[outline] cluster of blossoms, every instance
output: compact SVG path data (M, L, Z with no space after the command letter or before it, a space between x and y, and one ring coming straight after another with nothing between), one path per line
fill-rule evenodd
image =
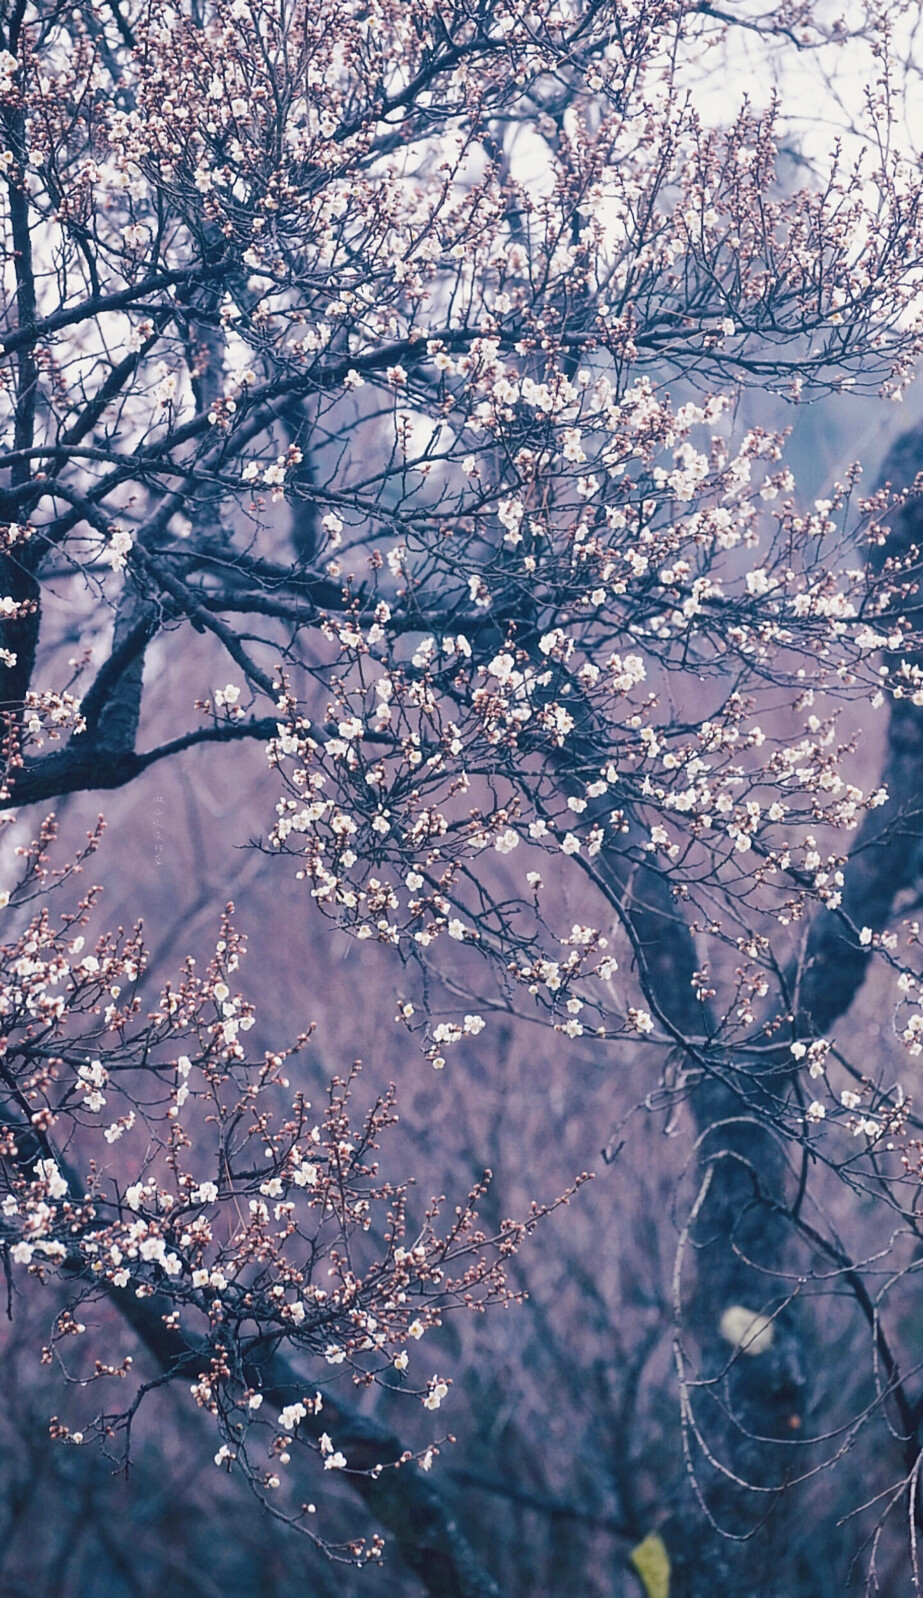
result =
M764 551L758 573L707 531L704 507L689 526L652 504L643 535L624 509L574 527L565 504L560 519L547 514L531 569L528 605L519 602L502 648L485 649L481 637L497 631L477 614L482 593L492 615L513 608L517 558L485 549L487 512L460 544L456 521L427 554L425 579L415 577L409 548L390 563L374 553L363 601L344 592L348 614L320 617L327 655L312 668L330 696L307 707L290 689L277 699L278 734L269 745L270 762L286 779L271 840L276 849L297 856L314 900L358 937L394 944L416 960L438 942L467 944L534 993L536 977L565 1003L595 1003L577 979L613 973L605 935L593 929L562 963L550 905L536 920L534 908L569 860L605 893L607 874L646 864L667 873L678 895L761 896L761 913L787 928L814 903L835 911L841 903L845 855L829 845L887 802L887 790L849 780L856 735L837 726L858 700L880 710L902 691L903 653L882 669L880 652L914 647L907 625L892 622L896 592L871 566L818 569L813 545L794 542L795 501L763 513L748 474L705 465L700 494L747 512L748 542ZM485 862L500 856L531 913L517 917L481 900ZM680 718L663 705L675 676L686 680L696 671L698 703ZM803 718L796 734L769 706L782 684ZM776 453L779 441L750 436L732 466ZM885 503L879 496L858 505L874 540ZM833 558L842 541L826 516L814 531ZM594 1030L614 1031L609 994L595 1009ZM425 613L438 565L442 566L439 616ZM621 477L612 494L630 508ZM614 1030L634 1025L625 1010ZM718 918L702 906L709 931ZM582 1035L572 1015L563 1028Z
M206 969L188 959L178 983L165 987L152 1011L141 997L146 958L139 932L86 939L99 894L94 888L58 920L52 916L51 823L33 845L20 847L21 864L3 913L19 929L0 949L0 1055L4 1085L0 1149L0 1226L5 1260L39 1285L68 1284L44 1357L74 1361L73 1342L86 1334L86 1306L100 1298L154 1300L168 1327L182 1326L187 1357L176 1367L202 1362L190 1391L196 1404L214 1416L222 1435L219 1463L238 1457L258 1490L271 1490L301 1421L310 1413L303 1403L289 1405L270 1423L253 1382L261 1352L285 1347L322 1387L311 1401L310 1415L320 1415L327 1380L348 1373L360 1387L395 1375L428 1411L438 1409L448 1393L448 1381L413 1370L415 1345L454 1309L478 1310L511 1300L504 1263L552 1206L534 1206L524 1222L506 1221L493 1236L479 1228L477 1208L491 1178L488 1172L444 1222L436 1199L412 1222L406 1181L392 1183L378 1170L377 1141L396 1119L393 1088L358 1118L350 1107L359 1067L329 1085L321 1111L289 1086L289 1063L310 1044L306 1033L290 1049L250 1058L244 1043L256 1020L253 1006L234 989L245 945L228 916ZM132 1359L102 1360L94 1345L89 1372L80 1360L82 1382L129 1378ZM349 1468L349 1460L324 1434L303 1439L328 1470ZM111 1436L120 1423L109 1412L87 1421L78 1437ZM267 1440L269 1465L257 1463L259 1439ZM56 1419L56 1436L74 1441L76 1435Z

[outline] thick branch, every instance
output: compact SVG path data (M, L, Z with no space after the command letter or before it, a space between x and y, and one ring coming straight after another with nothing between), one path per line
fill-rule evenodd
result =
M42 802L72 792L119 788L132 780L155 763L206 743L222 743L254 738L265 742L277 735L277 721L270 718L261 718L198 729L141 754L128 750L104 749L77 739L62 751L26 764L11 774L9 785L15 802L22 805Z
M881 780L889 795L886 805L868 813L858 833L845 872L841 913L821 913L812 926L799 993L799 1009L804 1027L822 1034L849 1008L866 976L872 949L860 945L856 932L866 926L874 932L883 931L892 917L897 896L919 882L923 860L923 710L906 698L892 701L886 755ZM885 462L882 478L900 490L909 489L923 464L923 429L901 435ZM884 554L898 559L915 558L915 551L923 547L923 503L914 495L896 515ZM911 575L918 584L923 576L923 569L916 565ZM918 628L922 619L918 600L913 619ZM888 663L897 670L901 661L892 657ZM921 664L919 656L910 656L913 663Z

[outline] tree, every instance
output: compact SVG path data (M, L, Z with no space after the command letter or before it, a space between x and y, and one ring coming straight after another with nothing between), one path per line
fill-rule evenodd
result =
M353 936L395 950L405 969L397 1016L438 1072L506 1015L550 1026L563 1049L597 1049L613 1064L612 1153L635 1104L617 1089L625 1061L649 1061L648 1111L677 1118L690 1147L673 1282L682 1461L651 1512L681 1592L735 1592L762 1566L765 1591L813 1591L810 1577L768 1553L803 1485L830 1472L866 1413L885 1418L914 1549L923 1400L902 1368L894 1322L916 1267L919 1155L912 1089L893 1062L858 1060L832 1031L874 966L894 1008L898 1044L920 1051L918 924L893 920L916 892L920 681L915 504L862 489L858 464L811 506L799 499L778 425L737 426L735 404L747 387L796 401L856 389L900 398L920 350L920 178L899 150L888 31L898 7L845 24L809 7L726 15L705 4L455 7L234 2L230 5L5 7L0 61L10 287L3 330L2 644L8 802L18 808L87 789L114 788L197 745L265 745L279 798L263 832L267 871L296 871L307 901ZM706 115L701 60L721 66L737 26L752 34L770 67L795 50L836 61L871 44L878 63L857 161L840 149L797 182L781 156L783 110L743 102L718 126ZM9 1105L10 1203L99 1203L84 1162L71 1189L62 1137L19 1147L25 1093L49 1094L67 1126L118 1071L160 1083L178 1032L229 999L222 951L204 984L188 970L176 1014L123 1037L118 1010L74 1078L37 1080L30 1020ZM261 1298L224 1357L225 1287L174 1245L143 1196L111 1222L100 1286L141 1327L118 1251L141 1223L166 1320L139 1332L173 1375L185 1370L187 1342L163 1345L181 1304L209 1318L216 1365L199 1383L238 1458L239 1395L257 1387L248 1340L300 1339ZM252 1198L267 1269L289 1270L264 1234L266 1197L289 1204L302 1125L298 1092L265 1165L200 1172L206 1133L157 1132L192 1209ZM869 1325L876 1387L821 1435L812 1424L810 1369L822 1337L810 1300L846 1292ZM324 1189L345 1231L370 1196L366 1152L392 1112L386 1097L360 1134L346 1135L344 1086L336 1087L325 1174L345 1139L362 1191ZM386 1254L370 1266L372 1337L407 1338L406 1309L390 1310L402 1199L387 1186ZM211 1113L264 1135L251 1085L281 1091L276 1063L238 1081ZM84 983L45 922L22 933L66 962L64 1012L80 1014ZM457 1243L431 1232L414 1289L426 1298ZM503 1296L500 1267L480 1255L453 1291ZM22 1236L9 1252L37 1280L55 1260ZM888 748L871 782L859 733L870 717ZM428 1573L431 1591L469 1591L456 1563ZM137 963L132 942L91 958ZM302 1397L282 1426L313 1425ZM341 1326L337 1353L362 1353Z

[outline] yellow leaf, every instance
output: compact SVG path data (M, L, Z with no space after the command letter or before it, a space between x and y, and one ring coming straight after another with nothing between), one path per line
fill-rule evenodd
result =
M630 1556L643 1584L648 1598L669 1598L671 1566L668 1553L662 1538L656 1533L650 1533L631 1552Z

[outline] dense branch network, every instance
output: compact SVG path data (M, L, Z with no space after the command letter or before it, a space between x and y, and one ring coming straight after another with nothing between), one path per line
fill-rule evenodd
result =
M871 23L874 73L859 156L839 147L803 187L783 168L783 108L743 104L717 127L701 95L701 59L721 61L737 24L767 53L863 50L869 36L802 6L728 15L708 5L400 5L224 0L206 7L2 8L3 221L10 259L0 315L0 659L6 801L15 807L130 782L153 764L211 744L264 745L276 797L263 846L350 935L398 950L407 974L398 1016L437 1071L504 1014L551 1026L561 1046L650 1054L652 1110L690 1115L694 1185L676 1271L677 1354L692 1513L743 1540L822 1443L804 1436L805 1281L845 1284L869 1324L883 1375L874 1401L895 1418L915 1525L921 1416L856 1258L804 1198L811 1171L844 1183L916 1238L921 1154L911 1088L857 1061L832 1033L874 964L891 986L897 1038L912 1059L923 1045L919 923L894 924L895 901L918 892L921 671L915 510L850 466L823 499L802 503L778 429L737 426L736 400L747 385L793 401L856 389L900 398L921 349L919 174L893 147L894 64ZM10 950L61 987L49 1028L89 1006L98 1033L88 1075L11 1005L28 1041L4 1073L11 1259L41 1281L52 1264L118 1303L142 1258L141 1297L167 1295L176 1375L209 1352L199 1397L222 1426L222 1456L268 1487L247 1454L256 1361L288 1337L304 1352L350 1359L408 1338L408 1306L452 1254L432 1230L409 1265L400 1244L403 1192L388 1189L387 1256L363 1279L342 1263L340 1318L299 1297L275 1223L319 1260L322 1249L290 1220L293 1184L347 1231L368 1199L352 1192L391 1101L353 1144L338 1084L323 1164L297 1162L299 1103L274 1134L237 1068L213 1065L214 1041L183 1055L238 1143L268 1140L271 1154L205 1176L185 1166L184 1081L156 1054L209 1003L235 1063L247 1009L233 1009L220 963L132 1036L100 963L138 964L136 946L105 947L85 979L43 921ZM149 1073L166 1119L156 1145L177 1191L130 1182L138 1200L102 1198L87 1119L117 1073ZM171 737L151 736L145 668L160 641L203 660L201 687L168 668ZM235 1272L204 1256L209 1205L245 1199L254 1217L235 1236ZM445 1292L504 1297L500 1264L481 1255ZM299 1398L271 1445L303 1423L315 1453L352 1464ZM887 723L882 779L861 779L863 721ZM255 1070L258 1090L281 1091L282 1057ZM490 1242L500 1260L540 1212ZM130 1144L139 1108L103 1134ZM62 1122L81 1130L66 1178ZM58 1241L53 1201L82 1243ZM688 1291L683 1266L695 1246L702 1266ZM354 1467L370 1503L377 1470ZM716 1590L704 1564L688 1590Z

